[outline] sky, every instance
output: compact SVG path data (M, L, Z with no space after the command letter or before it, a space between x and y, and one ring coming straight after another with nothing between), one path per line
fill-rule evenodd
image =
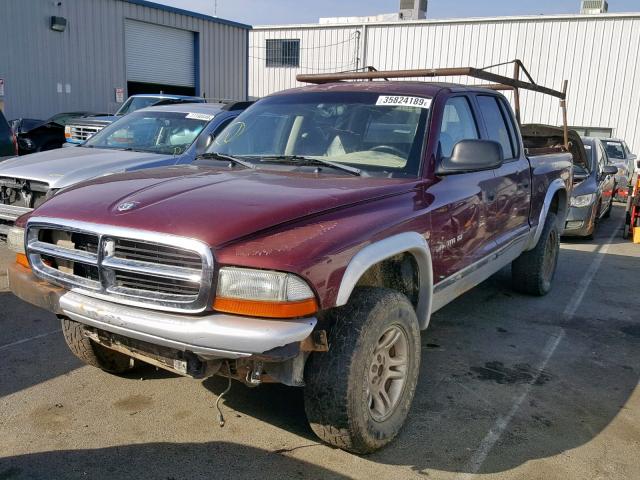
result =
M252 25L305 23L317 23L319 17L360 16L396 12L400 0L216 0L164 0L151 0L156 2L202 13L213 15L217 4L217 16ZM429 0L428 17L438 19L463 17L529 15L579 13L580 0ZM609 0L609 12L640 12L640 0Z

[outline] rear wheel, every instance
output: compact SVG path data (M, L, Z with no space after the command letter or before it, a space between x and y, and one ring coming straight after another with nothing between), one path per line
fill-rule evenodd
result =
M557 266L560 242L560 233L557 224L557 218L555 214L550 212L547 217L541 236L535 248L522 253L512 264L512 282L515 289L522 293L539 296L546 295L551 289Z
M94 342L84 335L82 327L80 323L62 317L61 321L63 334L68 347L75 356L87 364L101 369L107 372L116 374L123 373L130 370L135 366L132 358L119 352L108 349Z
M420 334L417 317L412 305L406 296L389 289L368 287L357 289L348 305L336 310L335 323L329 335L330 350L326 353L316 353L311 356L305 368L305 408L312 430L325 442L353 453L366 454L383 447L396 437L405 421L412 402L418 378L420 359Z

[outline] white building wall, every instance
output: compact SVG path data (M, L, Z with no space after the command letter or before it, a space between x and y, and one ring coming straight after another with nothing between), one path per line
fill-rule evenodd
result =
M380 70L469 66L482 67L520 58L538 84L560 89L564 78L569 80L568 103L570 125L577 126L611 128L616 136L625 138L634 151L640 152L640 13L590 16L566 16L530 17L342 25L320 25L256 27L250 32L249 65L249 95L259 97L283 89L303 85L295 81L296 74L349 70L368 65ZM301 47L300 68L267 68L264 63L266 38L299 38ZM562 123L557 99L531 92L523 92L523 122ZM498 73L511 75L513 66L495 68ZM482 83L466 78L452 80L463 83Z

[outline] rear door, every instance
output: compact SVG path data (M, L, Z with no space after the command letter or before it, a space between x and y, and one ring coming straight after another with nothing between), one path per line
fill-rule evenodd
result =
M7 158L12 157L16 155L13 134L2 112L0 112L0 160L3 160Z
M490 204L492 200L491 189L495 179L493 170L470 172L442 176L438 183L428 190L433 194L436 203L432 212L432 236L430 243L434 260L435 282L438 283L483 258L496 248L490 237L490 233L487 228ZM481 139L481 129L471 98L465 95L451 97L444 106L443 117L439 133L438 161L452 154L454 146L463 139Z
M495 170L496 179L494 185L495 198L492 204L489 226L492 238L499 247L505 246L517 238L529 233L529 213L531 192L530 183L531 174L529 162L523 154L513 115L509 106L503 98L496 95L476 95L476 100L484 123L485 131L484 138L498 142L502 147L504 158L504 163L499 169Z

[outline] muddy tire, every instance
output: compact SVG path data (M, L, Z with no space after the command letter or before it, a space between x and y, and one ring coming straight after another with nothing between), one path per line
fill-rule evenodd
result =
M415 310L406 296L390 289L368 287L355 289L349 304L335 310L335 322L329 333L329 352L312 354L305 367L305 408L310 425L318 437L330 445L358 454L366 454L382 448L394 439L402 428L411 406L418 378L420 359L420 332Z
M559 253L560 233L557 224L557 217L551 211L547 216L541 236L535 248L525 252L512 263L512 281L514 289L521 293L538 296L546 295L551 289L556 270Z
M74 355L86 364L99 368L107 372L116 374L123 373L132 369L134 363L130 357L119 352L115 352L95 343L83 334L81 324L76 322L62 317L61 321L62 329L65 340L69 348Z

